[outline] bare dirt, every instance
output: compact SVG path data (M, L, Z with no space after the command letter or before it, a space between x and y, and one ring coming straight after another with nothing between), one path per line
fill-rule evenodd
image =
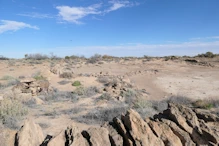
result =
M61 92L72 92L79 88L71 85L75 81L80 81L83 87L85 88L93 86L97 87L102 90L105 87L103 83L98 82L98 77L103 76L108 78L113 77L125 80L131 84L135 90L145 91L142 98L146 100L162 100L174 96L181 96L196 100L199 99L218 99L219 91L219 62L210 62L214 65L214 67L188 63L182 60L173 60L165 61L163 58L159 59L152 59L149 61L144 61L144 59L135 59L128 59L130 60L121 59L118 61L101 61L104 63L86 64L84 61L74 62L69 65L73 69L74 77L70 79L66 79L60 78L58 74L50 73L51 64L58 64L65 65L65 61L54 60L46 61L40 61L41 64L31 63L27 60L14 60L13 65L9 65L8 61L0 61L0 77L10 76L17 79L21 78L21 76L27 77L31 77L38 72L50 82L50 88L57 89ZM113 100L114 102L103 100L97 101L103 92L101 91L94 95L85 98L81 97L75 101L69 100L64 100L52 102L43 101L43 104L38 104L33 107L28 107L29 111L25 118L31 118L43 128L44 135L56 135L61 131L67 127L65 126L75 122L81 130L86 129L89 125L96 126L100 123L89 121L84 121L83 116L94 110L109 109L124 103L121 101ZM11 86L0 90L0 101L8 97L4 96L12 92L13 86ZM59 83L63 80L68 82L65 85ZM0 80L0 83L3 84L7 82L7 80ZM28 96L32 97L30 94L20 96ZM33 97L36 98L43 100L38 97Z

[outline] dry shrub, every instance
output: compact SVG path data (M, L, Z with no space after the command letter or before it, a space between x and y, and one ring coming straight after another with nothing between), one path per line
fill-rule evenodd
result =
M86 87L86 88L82 86L83 87L80 87L76 88L74 92L73 93L79 96L84 97L90 97L96 95L98 92L99 94L99 89L95 86Z
M65 72L59 75L60 78L69 78L67 79L73 78L73 73L69 72Z
M87 63L91 63L92 64L96 63L102 59L102 56L98 54L96 54L92 56L87 60Z
M44 60L50 58L46 55L42 54L39 53L35 53L37 54L25 54L25 58L27 59L40 60Z
M109 82L110 81L108 77L103 76L99 76L101 77L98 77L97 81L101 83L104 83L105 84Z
M7 98L1 101L0 102L0 119L4 125L10 128L16 129L17 127L18 129L18 123L20 119L28 113L28 110L24 107L20 101Z

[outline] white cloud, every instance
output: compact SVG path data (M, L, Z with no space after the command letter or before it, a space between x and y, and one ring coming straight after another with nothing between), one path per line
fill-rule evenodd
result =
M49 14L44 14L33 12L30 13L24 13L18 14L16 15L22 16L34 18L38 18L42 19L47 18L53 18L55 17Z
M6 20L0 20L0 34L5 32L8 31L16 31L20 29L26 28L37 29L37 30L40 29L36 26L33 26L29 24L23 23L25 22L21 22Z
M108 3L104 5L100 4L97 4L86 7L78 7L62 6L58 6L55 8L59 10L58 16L62 19L60 20L64 21L69 22L77 24L83 24L83 22L81 22L81 19L89 15L102 15L108 13L112 11L115 11L122 8L135 6L140 4L138 3L131 2L127 0L119 1L121 0L110 0L112 1L108 1Z
M107 12L107 13L113 11L120 9L120 8L133 6L134 4L128 1L119 1L113 0L108 2L113 5L104 11Z
M77 24L81 24L83 23L79 20L82 18L87 16L88 15L93 15L102 13L97 9L100 8L101 4L94 4L96 5L92 5L88 7L75 7L63 6L59 6L55 7L59 10L59 15L62 19L63 20L68 22L72 22Z

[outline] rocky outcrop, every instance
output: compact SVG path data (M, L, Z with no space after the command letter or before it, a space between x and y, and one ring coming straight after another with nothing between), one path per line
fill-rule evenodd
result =
M59 134L51 139L51 140L42 141L43 137L40 128L38 129L36 125L31 122L27 122L20 130L17 135L17 139L16 143L20 145L40 145L39 143L50 146L184 146L207 145L215 145L215 146L219 144L219 117L213 114L206 110L195 109L187 107L183 105L169 103L168 109L157 115L152 118L143 120L143 118L135 111L131 109L127 111L126 115L121 115L121 119L116 117L112 122L106 123L100 127L91 127L87 130L81 131L74 125L70 126Z
M26 120L24 124L16 135L15 140L15 146L39 146L44 140L44 135L42 130L40 126L39 125L34 123L32 119L27 119L29 120Z
M21 79L20 83L13 87L13 90L17 89L21 91L21 93L31 93L33 97L34 96L35 96L42 92L48 92L49 90L49 81L45 80L38 80L38 81L33 78L26 78L22 80Z
M47 145L50 146L63 146L61 145L66 146L89 146L89 144L87 140L83 137L81 133L78 129L77 127L72 125L73 126L66 127L68 128L64 131L63 131L55 137L50 140Z
M50 68L50 72L54 73L52 74L60 75L64 73L67 73L74 74L74 72L72 68L74 67L70 66L72 67L68 67L68 64L56 64L56 65Z

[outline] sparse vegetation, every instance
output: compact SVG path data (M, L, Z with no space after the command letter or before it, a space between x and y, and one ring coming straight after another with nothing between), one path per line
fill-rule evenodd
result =
M12 99L7 98L1 101L0 102L0 120L2 121L3 125L4 125L10 128L19 128L18 125L18 120L20 119L27 114L28 110L22 105L22 103L17 100L14 100Z
M107 100L108 101L112 99L111 95L108 93L104 93L98 98L102 100Z
M92 110L87 114L81 117L73 118L71 118L80 122L92 124L103 124L105 122L110 121L115 117L119 117L121 114L126 112L127 108L127 107L122 105L118 106L117 105L110 108L96 108Z
M133 104L136 99L138 96L138 94L135 90L131 89L127 89L127 91L122 92L122 96L125 97L125 102L129 105Z
M214 69L197 68L202 71L196 75L190 67L192 65L183 61L189 58L179 58L176 56L169 56L165 58L161 57L156 57L145 56L140 58L136 57L126 57L120 58L107 55L102 56L97 54L87 59L75 55L67 56L62 60L56 60L56 57L48 57L48 60L32 58L26 55L26 59L16 62L16 66L12 67L8 66L9 61L1 61L2 67L2 75L0 79L0 126L16 129L20 127L27 112L27 108L36 121L35 122L50 132L50 124L57 126L61 123L66 124L71 118L75 123L82 122L91 125L103 124L110 121L111 125L116 123L111 122L114 117L121 117L121 121L124 122L124 117L120 115L123 114L129 109L133 109L139 113L143 119L148 117L152 117L156 114L161 113L168 108L169 103L174 103L190 107L195 112L195 108L202 108L196 111L202 112L206 109L213 113L219 113L219 100L213 99L217 82L213 84L214 88L210 87L210 82L215 78L218 64L214 61L218 58L210 59L211 53L208 53L207 58L197 58L191 57L190 61L197 60L197 65L201 62L210 60L212 64L216 64ZM184 71L175 77L176 73L172 67L177 67L178 60L183 62L179 66L181 70L177 70L178 74L182 69ZM189 98L179 95L175 96L175 92L190 97L196 93L194 98ZM197 93L190 90L193 85L197 87ZM209 82L209 85L205 91L201 91L200 86L206 87ZM177 60L174 62L163 62L164 59L169 60ZM192 71L192 73L185 73L184 68ZM195 100L200 95L201 100ZM188 85L188 87L183 88L182 85ZM168 78L164 78L166 74L168 74ZM211 97L207 101L205 97ZM18 85L14 87L8 87L13 85ZM170 94L172 97L165 97ZM194 69L198 66L193 65ZM53 75L49 76L51 71ZM197 83L206 83L199 85ZM182 88L182 91L176 92ZM0 131L0 140L1 138L1 129ZM153 86L149 85L154 82ZM156 122L155 118L152 122ZM32 78L37 80L32 81ZM48 81L46 77L51 80ZM211 88L213 92L209 91ZM168 113L168 109L167 111L163 113Z
M84 97L90 97L96 95L98 92L99 94L99 91L97 87L93 86L88 87L86 88L82 86L77 88L76 88L74 92L73 93L79 96Z
M6 75L2 77L1 80L10 80L14 79L14 77Z
M38 80L46 80L46 76L45 78L42 74L41 76L41 72L39 71L35 73L31 76L35 79Z
M0 83L0 89L3 89L11 86L16 85L19 83L19 80L11 76L4 76L0 79L6 81L6 83Z
M30 98L29 100L23 101L23 104L29 107L33 107L36 106L36 99L34 98Z
M76 94L69 92L67 92L55 90L55 91L47 95L43 95L38 97L44 101L49 102L54 102L65 101L69 101L76 102L78 100L78 96L77 98Z

